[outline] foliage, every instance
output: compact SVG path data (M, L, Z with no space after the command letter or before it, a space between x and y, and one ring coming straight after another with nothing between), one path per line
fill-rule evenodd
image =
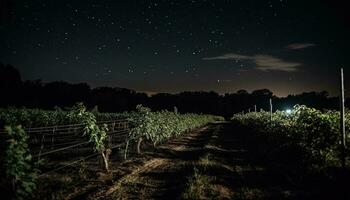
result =
M318 163L321 166L326 164L329 166L340 166L339 157L341 151L339 143L341 135L339 131L339 126L340 118L339 112L333 111L328 111L322 112L313 108L309 108L301 105L296 105L291 113L280 111L273 113L271 122L269 112L256 112L245 114L237 114L232 117L232 120L239 122L245 126L253 128L256 132L260 133L269 138L270 141L279 146L279 148L285 148L286 146L299 148L300 149L307 154L308 159L314 163ZM350 124L350 113L346 112L346 124L348 128ZM347 141L350 142L350 137L347 133Z
M63 124L83 124L83 134L88 136L89 140L93 145L94 150L100 152L103 158L105 167L108 172L108 157L111 152L106 145L107 134L108 130L106 124L99 125L97 124L98 120L103 122L104 121L120 119L126 119L130 121L132 125L132 127L127 139L127 143L131 140L139 140L139 145L143 139L144 139L156 145L189 130L202 126L208 123L224 119L221 117L208 115L190 114L182 114L166 111L152 112L149 108L139 105L136 112L122 113L99 113L96 108L91 112L87 111L86 107L82 103L78 103L69 110L65 111L58 108L53 111L48 111L37 109L14 108L0 109L0 124L14 125L18 124L22 124L25 128L45 126L55 126Z
M21 126L16 126L12 127L10 126L6 126L6 130L8 134L7 146L5 158L6 174L7 178L11 183L13 189L15 193L16 199L25 199L32 194L36 187L35 181L38 171L36 168L37 164L33 162L32 157L29 151L28 145L27 143L28 137L24 130L23 130Z
M88 112L82 104L77 104L67 111L56 108L56 110L50 111L37 109L13 108L0 109L0 125L13 125L20 124L25 128L51 126L74 124L87 124L84 130L85 134L89 135L91 141L95 144L96 150L100 150L104 148L102 144L106 137L106 130L105 124L100 127L96 125L97 121L106 121L120 119L129 119L133 125L133 128L129 135L131 140L137 139L142 137L150 141L155 145L181 133L203 125L207 123L224 119L221 117L209 115L189 114L181 114L174 112L165 111L153 112L148 108L139 105L136 112L122 113L99 113L96 108L92 112Z
M129 116L129 120L133 123L134 127L130 133L130 139L138 139L142 137L156 145L165 141L172 137L176 136L184 132L204 125L210 122L213 122L217 120L223 120L223 118L209 115L187 114L179 114L174 112L166 111L153 112L148 108L138 104L137 108L137 112L132 112Z
M41 127L62 125L73 124L80 124L82 119L77 115L72 115L71 111L77 108L75 104L71 109L67 110L63 110L57 107L53 110L30 109L24 108L0 108L0 128L2 128L6 125L14 125L21 124L23 128ZM98 113L95 108L92 113L96 118L97 121L107 121L125 118L127 114L123 113Z
M104 164L107 171L109 170L108 163L108 159L106 155L107 154L107 150L105 146L105 142L107 137L107 133L108 129L106 124L103 124L101 128L95 123L97 123L96 118L91 112L87 112L85 106L81 103L77 103L72 109L68 116L75 116L76 118L80 118L81 123L85 125L84 130L84 135L86 135L89 137L89 141L94 144L94 150L100 152L104 160Z
M92 142L94 145L95 150L99 150L103 148L104 148L104 146L103 142L106 137L106 132L107 131L103 130L105 126L101 129L97 126L96 121L97 123L96 118L92 113L88 112L87 113L85 106L81 103L79 103L74 106L73 107L71 111L67 116L70 118L74 118L79 119L80 123L84 124L85 126L83 130L85 135L89 136L90 142Z

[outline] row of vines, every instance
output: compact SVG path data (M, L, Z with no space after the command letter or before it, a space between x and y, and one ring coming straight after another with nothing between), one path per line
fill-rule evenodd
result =
M272 119L269 112L255 112L244 114L237 114L232 117L233 121L238 123L253 130L253 132L267 139L274 148L274 151L279 151L283 149L299 150L299 154L304 154L310 165L318 168L337 167L341 165L341 147L340 142L341 136L339 127L340 117L339 112L335 111L321 111L303 106L298 105L290 112L278 111L272 114ZM350 127L350 113L346 112L346 126ZM347 142L350 142L349 130L347 130ZM347 151L345 155L347 155L347 162L349 162L349 151Z
M2 182L10 183L16 199L24 199L34 191L36 187L36 178L40 172L39 169L42 161L35 161L32 157L28 142L31 136L31 132L25 130L30 130L39 127L44 127L57 126L71 124L82 124L83 128L82 135L92 144L94 151L99 153L103 159L104 167L107 172L109 171L109 154L112 152L108 145L108 128L104 121L123 119L128 121L131 125L131 130L127 133L125 155L127 151L129 142L133 142L137 144L137 150L139 154L142 141L147 141L155 146L164 142L173 137L190 130L218 120L223 120L223 118L209 115L189 114L180 114L168 111L152 112L149 108L138 105L135 112L115 113L100 113L96 111L88 111L82 104L78 104L68 110L57 109L53 111L48 111L37 109L14 108L0 109L0 124L5 130L0 137L2 141L6 144L5 154L0 156L4 164L2 167L5 172L6 180L2 180Z
M29 129L33 127L40 127L55 126L71 124L77 124L82 123L82 119L81 115L76 115L77 113L75 111L79 110L82 104L78 104L73 107L66 110L62 110L61 108L57 108L54 110L30 109L22 108L0 108L0 127L2 128L6 125L16 125L20 124L23 128ZM120 119L127 117L129 113L101 113L93 110L89 112L92 113L98 121L104 121Z

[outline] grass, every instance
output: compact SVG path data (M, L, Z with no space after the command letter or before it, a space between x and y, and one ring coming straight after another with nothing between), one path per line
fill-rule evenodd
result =
M188 179L186 190L183 192L182 197L184 199L211 199L216 196L218 196L214 190L212 190L212 182L215 181L215 178L200 173L197 168L194 168L194 174L190 177Z
M204 156L200 157L198 161L198 165L200 165L203 169L204 167L204 170L208 169L208 167L212 166L215 162L211 160L210 160L212 156L210 153L205 154Z
M225 189L215 184L216 178L215 176L210 176L205 174L214 166L217 165L217 161L212 160L212 154L208 153L199 158L197 162L193 163L194 165L194 170L193 174L189 177L184 191L182 194L182 199L220 199L221 194Z
M266 199L266 194L260 189L256 188L252 188L242 187L244 188L240 188L237 192L234 193L234 199L243 200L255 200Z

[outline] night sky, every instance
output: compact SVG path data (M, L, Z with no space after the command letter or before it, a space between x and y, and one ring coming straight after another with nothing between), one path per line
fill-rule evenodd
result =
M76 0L72 1L60 0L1 0L0 55L0 62L13 65L19 69L24 80L41 79L45 82L61 80L74 83L86 82L93 87L101 86L124 87L147 93L166 92L174 92L200 90L205 91L213 90L220 93L234 92L240 89L252 90L266 88L281 96L313 90L317 91L326 90L332 95L338 95L338 68L344 66L347 80L346 87L350 89L349 26L349 19L346 13L349 9L342 3L335 1L306 0L302 1L292 0L150 0L127 1L107 0Z

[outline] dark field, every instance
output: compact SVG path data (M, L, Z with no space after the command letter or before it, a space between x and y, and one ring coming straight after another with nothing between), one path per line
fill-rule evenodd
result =
M54 188L48 188L63 196L56 198L71 199L345 199L349 197L349 192L345 190L346 184L341 182L347 178L341 176L342 171L329 170L327 174L311 171L300 162L303 155L293 154L289 152L272 152L267 150L275 145L261 139L247 128L232 122L221 122L211 124L181 136L155 148L144 146L146 150L140 155L132 159L122 162L116 160L111 162L112 170L110 174L99 173L98 177L94 175L81 181L74 192L61 193ZM62 184L66 180L62 179Z

